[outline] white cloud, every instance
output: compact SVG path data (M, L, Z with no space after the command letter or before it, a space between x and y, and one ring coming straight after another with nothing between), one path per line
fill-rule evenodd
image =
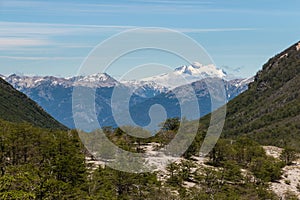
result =
M24 38L6 37L1 37L0 40L0 49L14 48L17 47L26 47L43 46L48 45L51 43L47 40L39 39L28 38Z
M204 29L187 28L178 28L180 29L175 29L181 32L188 33L193 33L210 32L226 32L243 31L254 31L259 29L255 28L211 28L207 29L203 28Z
M186 0L188 1L180 0L137 0L121 1L113 2L115 1L106 2L96 1L92 3L81 1L83 2L75 1L46 1L24 0L7 0L1 2L1 11L11 13L18 13L20 12L29 13L33 11L38 15L46 14L47 16L51 15L58 16L56 15L71 16L88 16L91 14L99 16L105 16L115 14L119 14L136 13L141 14L149 13L147 14L164 13L182 15L190 13L199 13L203 12L208 13L227 13L246 14L269 15L274 15L299 16L300 14L296 8L294 10L278 9L266 9L262 8L260 9L248 8L245 3L245 7L236 7L235 4L218 4L218 2L214 0Z
M140 27L134 26L112 25L94 25L72 24L63 24L41 23L34 23L12 22L0 22L0 50L9 50L14 49L16 50L22 48L33 47L50 46L60 48L92 48L95 44L89 40L85 39L75 40L77 36L86 36L87 39L91 35L104 34L108 34L108 36L119 33L119 32ZM186 34L190 33L213 32L243 31L253 31L257 30L256 28L239 27L235 28L172 28L175 30ZM69 36L73 38L73 41L69 42L65 41L60 38L58 38L62 36ZM156 30L158 31L171 30L162 28Z
M43 35L47 36L72 35L93 33L106 32L113 32L118 33L118 32L135 28L140 28L137 26L109 25L94 25L72 24L63 24L41 23L32 23L10 22L0 22L0 36L43 36ZM177 31L186 33L197 32L213 32L236 31L250 31L257 30L256 28L239 27L235 28L172 28Z
M0 56L0 59L4 59L17 60L22 60L37 61L54 60L82 60L85 58L83 57L57 57L55 56L51 57L47 57L39 56L41 57L35 56L36 57L32 56Z
M38 1L22 0L10 0L8 1L2 1L1 3L3 7L37 7L37 6L41 7L46 5L50 5L46 3L48 2L42 1Z
M85 25L77 24L79 25L73 24L63 24L41 23L34 23L12 22L0 22L0 36L23 36L21 35L30 36L44 36L42 35L51 36L76 34L80 34L92 32L109 32L111 31L116 32L132 28L135 26L129 26L107 25Z
M149 14L158 13L169 13L182 14L188 12L222 12L228 10L220 9L211 9L210 5L215 3L211 1L199 1L169 0L131 0L133 1L103 2L99 1L96 3L77 2L57 1L41 1L23 0L25 1L17 0L10 0L8 1L4 1L2 10L9 12L15 12L20 11L25 12L31 8L42 14L43 13L47 13L47 15L55 15L63 13L67 13L69 15L76 15L76 16L88 14L94 14L101 15L127 13L151 13Z

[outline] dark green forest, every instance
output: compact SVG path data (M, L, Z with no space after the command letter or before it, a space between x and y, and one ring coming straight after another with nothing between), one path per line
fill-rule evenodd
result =
M269 181L275 181L280 178L281 169L286 163L267 156L261 146L252 140L244 137L240 138L233 143L227 140L220 140L209 156L207 167L195 165L191 158L178 163L172 163L167 168L168 179L159 181L156 173L143 173L137 174L118 171L104 166L100 166L92 170L85 162L86 151L79 139L76 131L64 131L43 129L34 127L28 124L19 124L7 122L1 120L0 149L1 168L0 185L0 199L211 199L212 196L217 199L266 199L277 199L267 188ZM122 141L123 147L136 149L137 145L132 141L122 139L116 128L110 134L117 141ZM185 187L184 181L194 182L196 187L190 188ZM245 175L240 169L246 169ZM168 135L171 130L166 130Z
M27 122L38 127L42 127L56 129L62 129L66 130L68 128L58 122L51 116L47 113L35 102L22 93L13 88L12 86L1 78L0 79L0 118L8 121L15 122Z

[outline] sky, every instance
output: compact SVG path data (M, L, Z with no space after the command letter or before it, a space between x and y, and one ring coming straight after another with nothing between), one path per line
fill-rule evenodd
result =
M0 0L0 74L8 75L13 73L31 75L51 75L63 77L68 77L76 75L85 59L94 48L100 43L115 35L131 29L142 27L158 27L176 30L186 35L201 45L219 68L224 69L228 74L232 74L238 77L249 77L254 75L268 59L300 40L299 7L300 9L300 0L253 0L249 1L239 0L124 0L115 1L103 0L87 0L83 1L75 0ZM114 77L119 77L138 64L147 63L162 63L173 68L186 64L181 60L157 51L153 52L149 50L133 53L115 63L107 72ZM117 47L112 45L112 49Z

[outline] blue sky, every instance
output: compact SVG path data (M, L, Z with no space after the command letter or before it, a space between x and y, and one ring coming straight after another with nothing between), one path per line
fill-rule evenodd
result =
M284 49L300 40L300 26L299 22L300 14L300 1L296 0L281 1L277 0L253 0L249 1L235 0L141 0L98 1L94 0L59 0L44 1L32 0L1 0L0 7L0 74L8 75L14 73L21 73L33 75L44 75L71 76L75 75L84 59L97 44L113 35L132 28L141 27L163 27L177 30L189 36L203 46L212 58L218 67L237 76L248 77L254 75L269 58ZM150 62L155 57L157 62L161 62L174 68L184 64L180 60L148 52L129 57L113 67L108 73L116 77L121 76L123 71L135 66L134 58L138 56L145 57L142 62Z

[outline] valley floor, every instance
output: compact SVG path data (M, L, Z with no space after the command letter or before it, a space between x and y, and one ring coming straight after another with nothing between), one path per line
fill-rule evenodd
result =
M290 192L296 195L300 200L300 158L294 161L292 165L286 166L281 170L283 170L283 174L280 180L276 182L270 182L270 190L271 190L282 199L286 199L283 197ZM157 176L159 180L165 182L169 178L168 173L166 167L167 163L172 162L179 163L186 159L182 158L178 158L170 156L167 156L163 154L159 153L155 150L158 144L156 143L149 143L151 144L144 145L143 148L148 156L146 160L149 164L156 167ZM273 146L263 146L266 153L266 155L274 157L275 159L279 159L283 149ZM214 168L206 164L209 158L202 158L193 156L192 158L194 165L195 163L195 168L191 169L191 172L195 171L199 167L207 167ZM94 160L89 157L86 157L86 162L92 166L92 169L96 169L97 167L106 165L104 161L100 161ZM192 188L196 186L195 182L191 181L184 181L184 187L188 188ZM242 172L246 172L247 170L242 169Z
M292 192L297 195L298 199L300 199L300 159L297 159L297 160L293 162L293 164L289 166L285 166L283 169L283 174L282 179L277 182L275 182L271 183L271 188L277 195L281 197L285 195L284 194L288 192ZM267 155L273 156L275 158L279 158L280 155L282 151L282 149L277 147L271 146L264 146L265 152L266 150Z

